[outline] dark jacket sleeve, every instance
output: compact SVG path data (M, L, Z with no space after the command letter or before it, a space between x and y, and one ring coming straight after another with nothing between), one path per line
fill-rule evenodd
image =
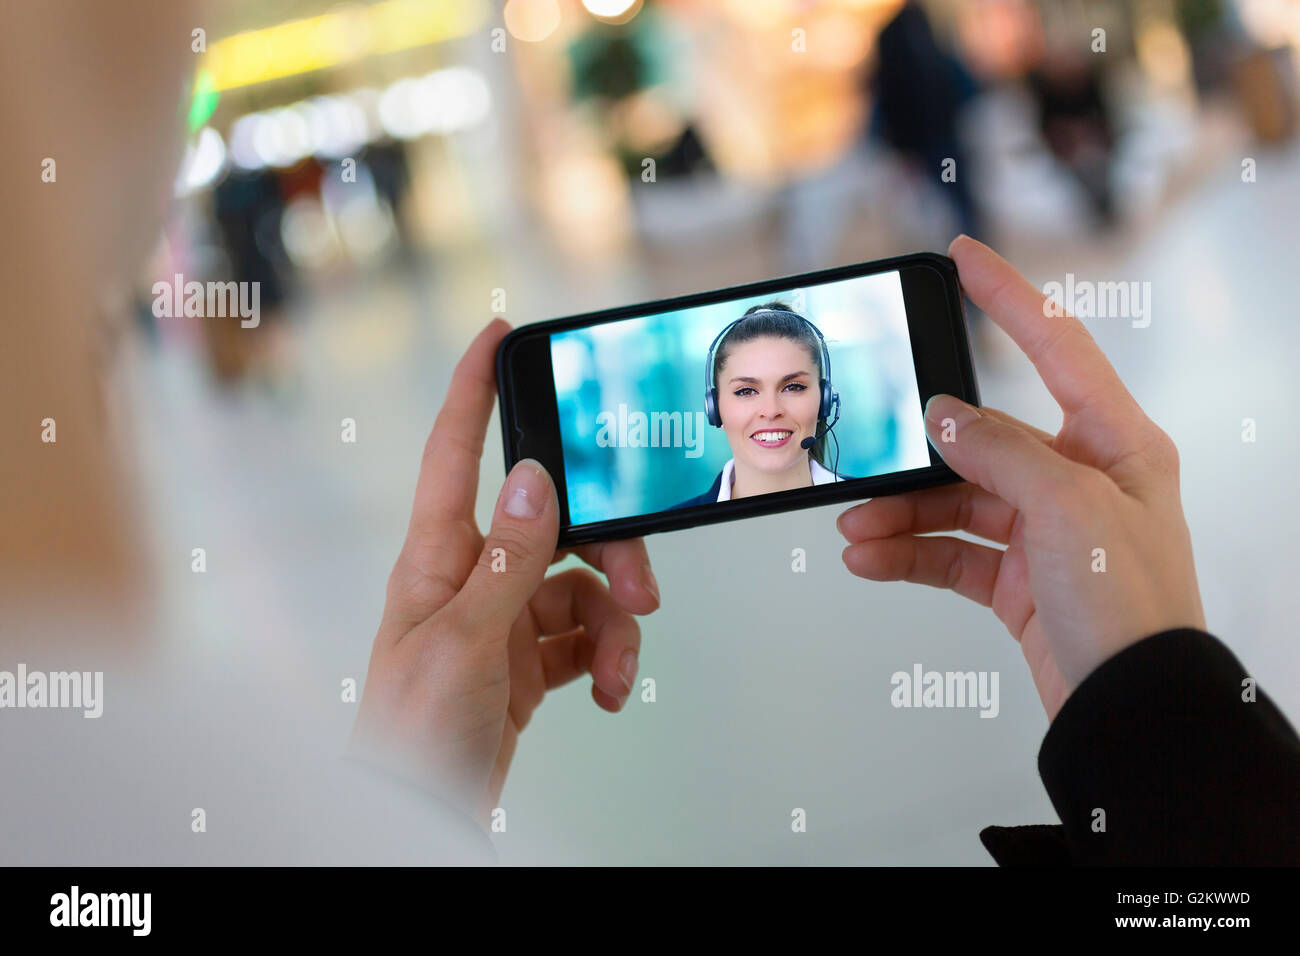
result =
M1146 638L1103 663L1068 698L1046 733L1038 758L1039 773L1062 823L1058 826L987 827L979 837L1001 865L1119 864L1124 865L1300 865L1300 737L1271 700L1256 686L1252 696L1244 682L1251 676L1225 645L1205 632L1181 628Z

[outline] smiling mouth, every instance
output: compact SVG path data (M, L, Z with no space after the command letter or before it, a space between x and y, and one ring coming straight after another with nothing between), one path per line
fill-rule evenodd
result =
M756 432L751 436L751 440L765 448L778 448L786 444L793 434L792 430L784 429L775 429Z

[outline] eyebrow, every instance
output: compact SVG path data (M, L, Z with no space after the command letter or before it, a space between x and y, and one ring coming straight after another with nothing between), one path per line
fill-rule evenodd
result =
M756 378L736 376L729 380L729 384L737 382L744 382L748 383L761 384L760 380ZM806 376L811 374L806 371L797 371L784 376L777 384L789 381L802 375Z

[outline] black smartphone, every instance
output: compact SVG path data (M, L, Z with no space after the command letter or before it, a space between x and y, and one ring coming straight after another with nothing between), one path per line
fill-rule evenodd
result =
M531 324L512 330L499 345L496 368L506 471L524 457L544 464L556 484L561 515L559 547L629 537L837 502L903 492L960 480L931 447L924 429L923 408L931 396L942 391L979 404L956 268L950 258L921 253Z

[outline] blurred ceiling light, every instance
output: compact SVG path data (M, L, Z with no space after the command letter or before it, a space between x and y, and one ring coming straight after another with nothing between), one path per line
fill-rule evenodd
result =
M258 130L264 119L261 114L250 114L236 120L231 128L229 140L229 152L231 161L238 167L244 170L255 170L266 166L254 145Z
M379 98L378 113L380 123L387 133L398 138L408 139L429 133L446 134L473 127L488 118L491 105L488 84L481 74L468 68L456 67L434 72L423 77L399 80L384 91Z
M311 140L311 152L318 157L329 159L337 159L352 155L364 145L370 137L365 110L353 100L341 96L323 95L307 100L299 106L308 123Z
M530 42L538 42L545 39L553 33L559 25L561 17L560 10L556 0L508 0L503 11L504 22L510 34L521 41Z
M345 94L323 95L265 112L247 114L234 122L229 133L229 159L242 170L291 166L309 155L334 161L351 155L382 134L409 140L428 134L449 134L479 126L491 117L491 97L488 82L479 71L455 66L422 76L400 79L381 92L365 87Z
M582 0L582 4L590 14L599 19L616 23L626 22L634 17L641 9L642 0Z
M193 143L188 146L175 183L174 191L177 196L187 195L205 187L215 181L226 166L227 154L226 146L219 132L211 127L203 127Z
M425 81L422 92L438 105L429 131L436 133L449 133L477 125L488 117L491 107L490 91L487 82L481 74L468 68L453 67L430 74Z
M302 104L296 104L277 111L272 115L280 127L280 138L284 151L280 165L291 165L314 152L310 126Z
M421 110L421 99L418 94L419 81L413 78L408 78L396 82L383 91L379 99L378 110L379 119L382 127L389 135L403 139L417 137L423 130L426 119Z
M486 20L487 6L484 0L439 0L388 0L370 5L348 5L319 16L290 21L262 29L237 34L212 43L202 65L212 73L214 91L227 90L332 67L371 54L380 54L432 44L470 34Z
M252 146L259 162L266 167L285 164L288 150L283 140L283 134L280 124L268 114L264 114L259 117L259 121L254 127Z

